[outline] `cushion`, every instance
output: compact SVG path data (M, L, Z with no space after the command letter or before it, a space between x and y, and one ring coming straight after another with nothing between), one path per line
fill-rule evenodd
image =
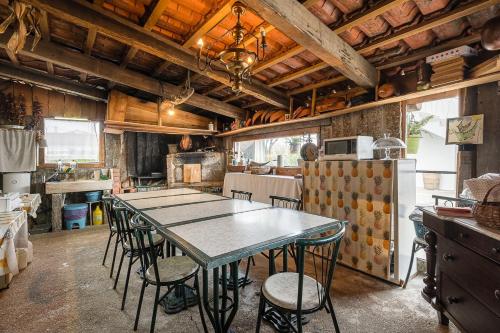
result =
M190 276L196 272L199 266L190 258L186 256L175 256L162 259L158 258L157 262L160 280L161 283L165 283L178 281ZM156 279L153 264L146 270L146 279L149 281L156 281Z
M265 298L274 304L285 309L292 310L296 310L297 308L298 286L299 274L291 272L284 272L275 274L266 279L262 287L262 292ZM314 279L304 274L302 305L302 310L310 310L319 306L318 289L321 294L323 289L322 285Z

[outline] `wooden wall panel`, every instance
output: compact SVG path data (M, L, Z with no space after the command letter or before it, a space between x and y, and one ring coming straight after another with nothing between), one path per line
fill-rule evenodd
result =
M45 89L37 87L33 87L33 91L32 95L33 97L33 101L39 101L37 102L41 104L42 113L44 117L48 117L49 115L49 91Z
M82 117L80 97L75 96L71 95L65 95L64 113L64 117L71 118L80 118Z
M49 94L49 116L52 117L63 117L64 115L64 108L65 106L64 95L54 91L50 91Z
M96 102L92 100L84 99L80 99L81 105L81 117L84 118L91 120L95 120L97 119L97 115Z
M25 104L26 110L26 115L32 115L32 98L33 100L32 86L25 84L16 83L13 85L14 95L16 98L21 97L23 98Z

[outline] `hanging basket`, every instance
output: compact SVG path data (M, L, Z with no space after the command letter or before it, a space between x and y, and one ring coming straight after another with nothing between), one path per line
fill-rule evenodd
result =
M486 194L482 202L476 204L473 213L474 217L478 223L487 227L494 228L500 228L500 202L487 202L488 198L493 189L500 186L500 183L490 188Z

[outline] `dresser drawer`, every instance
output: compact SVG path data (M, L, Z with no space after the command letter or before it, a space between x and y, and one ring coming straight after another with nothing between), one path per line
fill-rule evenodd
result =
M500 327L500 317L499 317L490 311L480 302L456 283L447 274L441 274L440 278L441 282L440 286L441 304L453 318L466 332L497 333Z
M500 242L494 239L457 224L450 231L449 238L458 242L464 246L471 249L488 258L495 261L500 264Z
M455 242L449 240L439 236L437 245L438 249L437 254L437 261L439 269L441 272L450 276L464 289L475 297L498 316L500 317L500 265L495 262L485 258Z

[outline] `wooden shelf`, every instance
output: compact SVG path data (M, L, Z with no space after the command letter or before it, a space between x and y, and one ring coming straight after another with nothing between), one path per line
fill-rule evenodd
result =
M165 134L174 134L181 135L185 134L196 135L213 135L219 132L215 131L207 130L203 129L191 128L171 127L167 126L151 125L139 123L107 120L105 122L106 129L125 130L123 131L140 132L154 133Z
M497 81L500 81L500 72L487 75L444 86L402 95L379 100L335 111L324 112L319 115L315 116L274 123L258 125L246 127L231 131L224 132L216 135L218 137L225 137L248 132L258 129L265 128L269 128L281 126L285 126L289 124L300 123L304 123L315 120L330 118L336 116L357 112L376 107L389 104L443 93L451 91L484 84Z

